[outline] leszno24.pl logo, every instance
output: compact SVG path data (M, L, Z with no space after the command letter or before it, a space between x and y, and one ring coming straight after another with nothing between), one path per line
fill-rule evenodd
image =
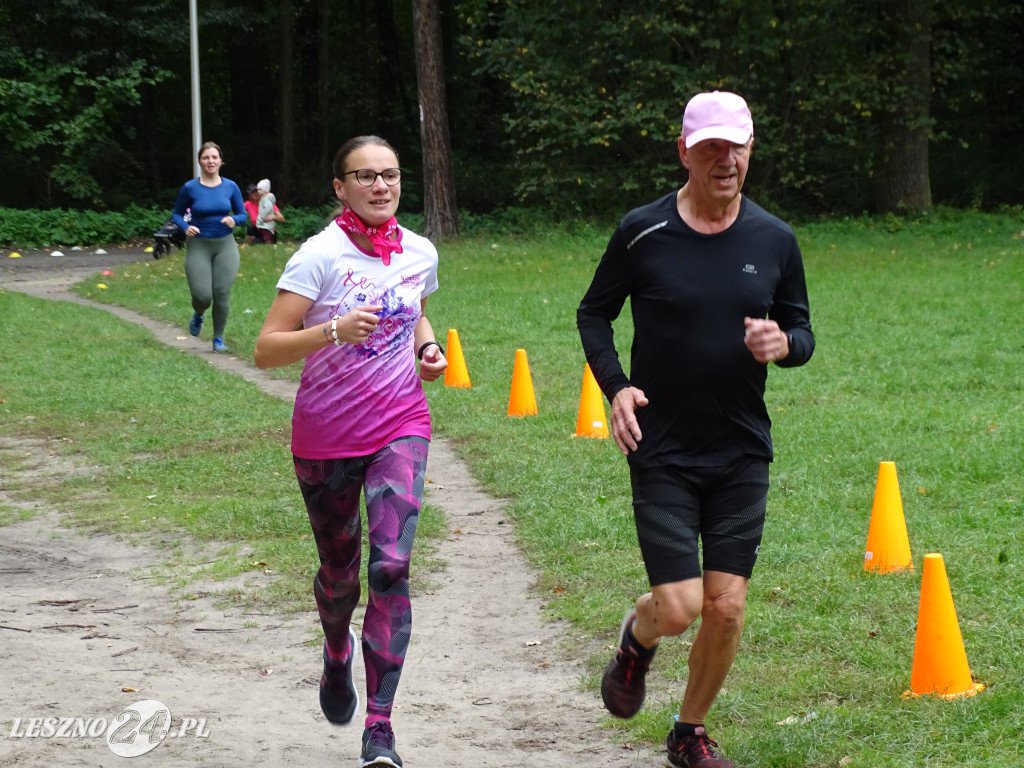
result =
M168 737L207 739L210 735L205 719L185 717L177 728L172 728L170 710L158 700L144 700L129 706L109 721L105 718L59 717L35 718L15 718L9 734L10 738L29 739L91 739L104 738L110 750L118 756L130 758L146 754L156 748Z

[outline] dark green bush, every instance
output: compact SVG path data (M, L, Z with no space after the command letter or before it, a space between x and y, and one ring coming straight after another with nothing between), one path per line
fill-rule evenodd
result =
M328 204L317 208L305 208L283 207L282 212L286 219L284 223L279 224L277 230L279 240L292 241L302 241L323 229L331 220L331 215L336 206Z
M38 248L56 246L91 246L144 241L148 241L171 214L164 207L145 208L133 205L122 211L80 211L68 209L34 210L0 209L0 247ZM615 222L599 225L581 218L559 219L552 212L517 208L507 208L487 214L460 213L460 232L467 236L491 235L496 236L513 235L553 229L566 233L584 233L597 226L610 232ZM279 240L289 242L301 242L323 229L330 221L336 207L333 203L314 208L286 207L282 209L287 221L278 226ZM423 233L424 219L422 213L400 212L398 217L403 226L415 232ZM245 231L241 227L235 230L240 241Z
M86 246L127 242L149 238L166 221L168 214L166 210L157 208L144 208L133 205L120 212L103 212L66 209L34 210L0 209L0 246L14 247Z

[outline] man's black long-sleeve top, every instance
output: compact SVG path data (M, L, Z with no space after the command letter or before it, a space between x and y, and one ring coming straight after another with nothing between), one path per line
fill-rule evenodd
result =
M628 459L633 467L676 466L724 466L747 454L773 460L769 418L764 400L767 365L757 362L744 344L744 317L773 319L789 337L789 355L775 364L785 368L803 365L815 350L802 259L792 228L743 196L737 220L721 234L701 234L685 224L676 207L677 192L627 213L612 236L590 286L577 311L577 322L586 357L603 392L611 402L620 390L631 385L642 390L650 403L635 410L643 438ZM612 326L629 296L634 328L629 377L623 370L615 350Z

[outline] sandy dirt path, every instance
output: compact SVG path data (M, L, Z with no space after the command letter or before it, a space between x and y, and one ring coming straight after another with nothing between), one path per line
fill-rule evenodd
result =
M286 617L224 608L212 596L182 599L144 575L169 556L158 541L89 534L60 526L61 511L40 506L32 520L0 528L0 569L4 598L0 608L0 663L4 688L0 716L0 766L238 765L302 766L357 764L362 716L347 727L332 726L322 717L317 698L321 651L309 643L319 624L314 611ZM441 542L438 555L448 566L414 592L415 629L392 720L406 768L509 768L664 765L661 753L617 743L612 733L599 727L606 717L597 694L580 690L581 663L571 649L578 642L567 625L543 621L530 569L514 544L512 526L499 501L484 494L443 440L434 440L428 468L428 501L446 511L452 532ZM106 254L25 252L16 265L0 250L0 287L55 301L69 301L101 308L152 331L159 340L252 381L274 396L293 398L295 384L269 379L243 359L213 355L207 344L128 310L96 304L68 293L67 287L94 272L148 256L135 249ZM108 746L106 737L75 734L121 715L125 708L145 700L157 700L171 712L171 731L153 750L128 762ZM0 451L14 452L30 465L10 481L39 482L54 472L89 472L42 441L0 440ZM6 480L0 478L0 503L10 504ZM249 589L270 575L246 574ZM72 735L43 737L52 728Z

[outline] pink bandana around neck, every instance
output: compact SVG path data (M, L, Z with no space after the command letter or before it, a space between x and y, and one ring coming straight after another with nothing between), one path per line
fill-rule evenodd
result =
M384 266L390 266L392 253L402 253L403 249L400 242L401 238L401 233L396 219L393 217L379 227L368 227L350 208L345 207L341 215L334 219L338 226L348 233L360 233L369 239L373 247L374 255L381 258ZM396 240L391 238L391 234L397 234Z

